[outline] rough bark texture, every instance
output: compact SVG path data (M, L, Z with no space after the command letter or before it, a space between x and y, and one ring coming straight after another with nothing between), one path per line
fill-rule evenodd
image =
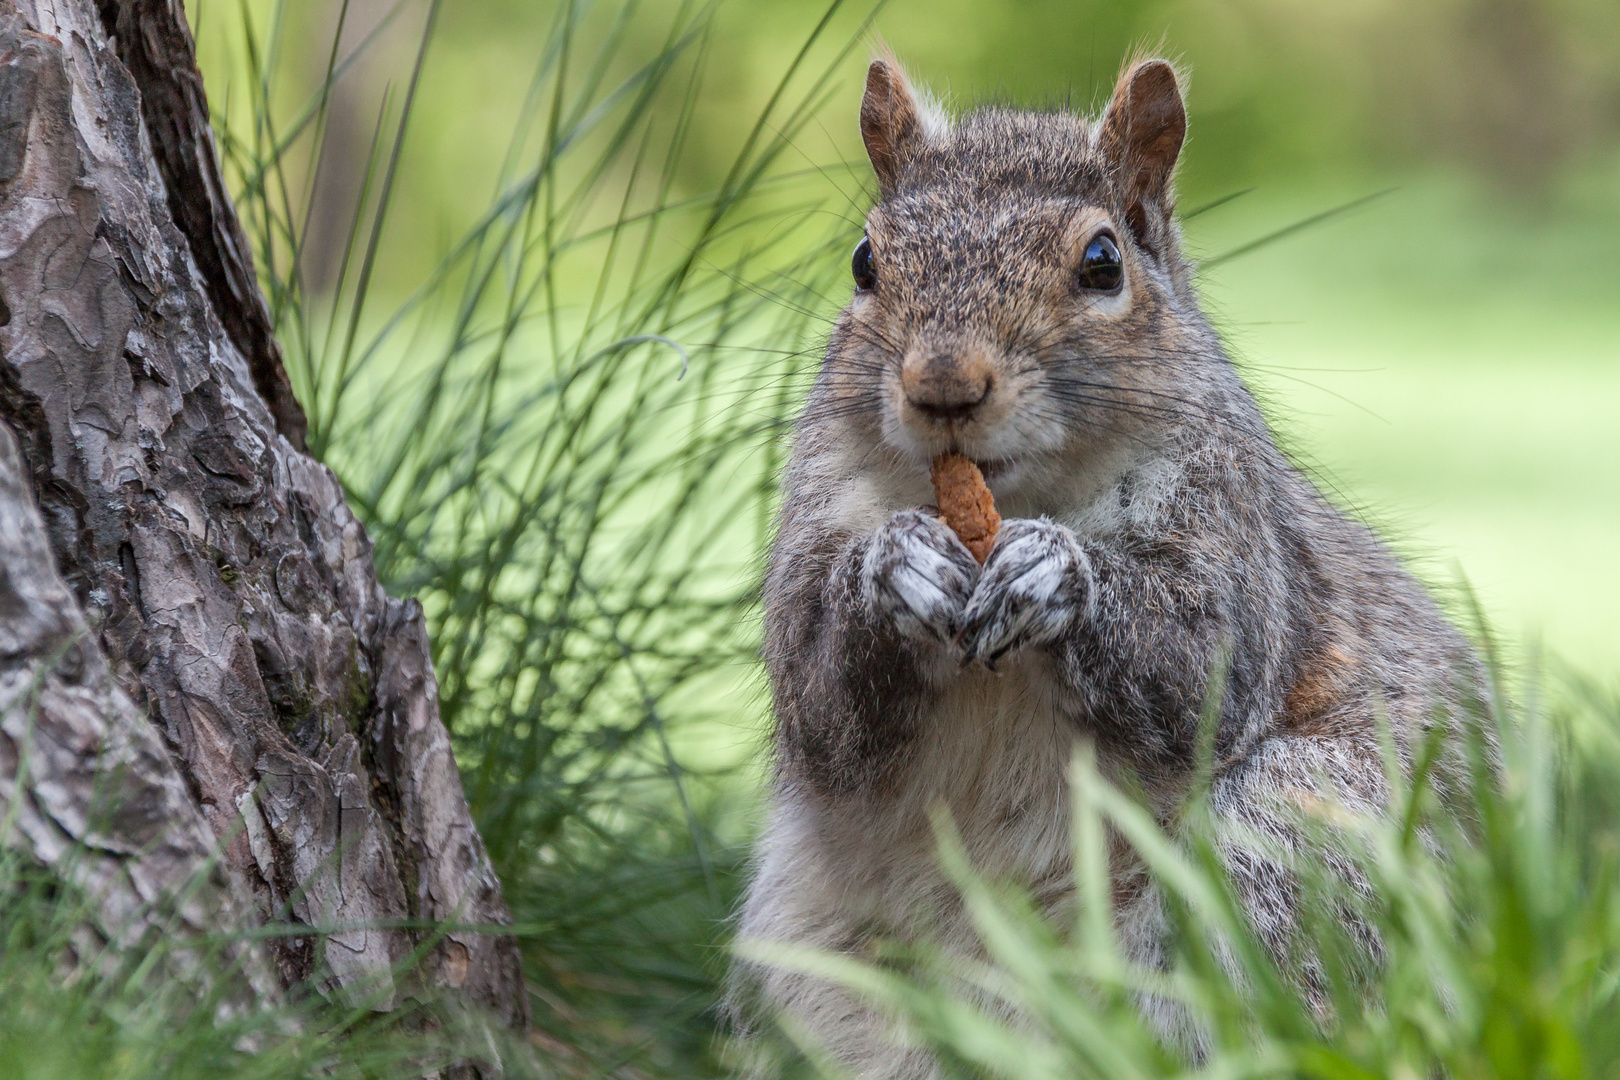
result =
M251 909L252 918L336 929L274 940L265 949L282 984L318 976L337 997L379 987L378 1008L425 989L453 990L520 1026L527 1004L513 940L471 930L438 937L419 972L396 986L397 968L424 940L422 931L393 928L406 919L499 925L511 921L467 807L443 725L419 606L387 596L376 580L369 542L331 472L302 453L303 419L288 389L244 240L220 181L189 33L177 1L0 0L0 635L0 810L20 808L11 839L48 865L79 840L97 853L86 873L108 892L106 933L116 936L205 869L210 846L224 841L223 859L182 916L201 928ZM118 807L106 826L92 817L98 798Z
M217 163L202 80L196 65L193 42L180 0L97 0L102 24L139 90L141 113L158 170L164 178L171 218L192 242L192 256L213 309L240 353L246 358L255 385L276 422L278 431L300 450L305 449L305 417L292 392L283 366L269 313L257 286L249 244L231 205Z
M133 944L149 931L201 933L244 921L247 914L219 865L209 863L215 840L156 729L117 685L71 591L56 570L44 523L34 503L27 468L10 428L0 423L0 806L10 818L6 842L21 846L40 863L61 868L96 902L90 906L102 939L116 945ZM275 992L262 956L249 950L244 967L262 992Z

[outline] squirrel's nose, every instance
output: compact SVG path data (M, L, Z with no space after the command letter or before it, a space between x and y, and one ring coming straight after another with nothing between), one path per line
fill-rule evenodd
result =
M978 410L990 395L993 380L990 368L980 357L943 354L935 354L922 363L904 365L902 372L902 385L908 404L930 419L939 422L967 420Z

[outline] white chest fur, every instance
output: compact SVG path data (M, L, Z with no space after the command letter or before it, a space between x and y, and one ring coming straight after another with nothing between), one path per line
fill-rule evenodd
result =
M925 716L905 759L878 792L830 799L790 787L780 792L761 847L759 871L744 920L744 932L847 949L869 935L928 936L947 944L968 930L956 924L954 894L938 868L937 838L929 813L937 806L948 812L977 871L992 877L1012 877L1037 887L1058 887L1067 876L1070 859L1067 777L1076 730L1058 714L1042 660L1031 658L1010 664L1000 676L973 668L945 680L937 707Z

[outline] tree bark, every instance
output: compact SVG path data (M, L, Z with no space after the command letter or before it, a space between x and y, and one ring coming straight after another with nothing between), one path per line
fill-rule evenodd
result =
M522 1028L527 1004L514 940L475 929L511 920L469 812L442 722L419 604L389 597L377 582L368 539L332 473L303 453L303 416L290 392L244 238L220 179L190 34L178 0L0 0L0 820L13 823L6 841L103 895L100 932L115 943L163 922L213 930L255 921L309 926L310 934L270 938L262 950L269 984L317 979L327 994L387 1009L410 997L451 991ZM402 923L462 923L443 934ZM405 975L407 959L427 945L424 961Z

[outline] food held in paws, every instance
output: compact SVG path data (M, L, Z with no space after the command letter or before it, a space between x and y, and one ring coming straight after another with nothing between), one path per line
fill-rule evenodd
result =
M931 465L930 474L942 518L958 536L981 565L986 561L1002 520L994 507L994 501L977 464L959 453L946 453L935 458Z

